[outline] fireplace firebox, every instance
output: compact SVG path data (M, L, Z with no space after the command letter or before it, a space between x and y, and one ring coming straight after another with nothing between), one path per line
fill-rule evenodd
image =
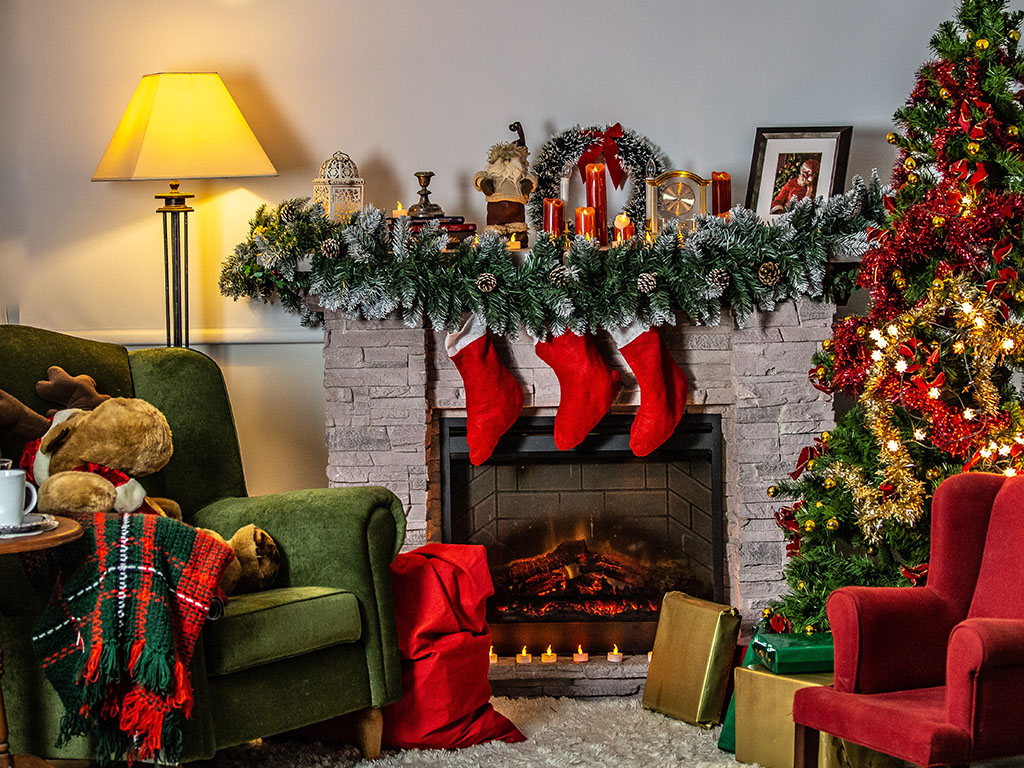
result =
M496 591L487 606L495 651L510 655L525 645L539 649L549 644L562 650L581 644L594 648L618 646L629 654L651 649L662 595L673 589L720 602L724 599L722 427L719 414L687 414L667 442L648 457L636 458L629 449L630 415L608 415L575 450L559 451L553 441L553 417L522 416L502 438L489 461L477 468L469 463L464 418L440 418L441 504L443 541L485 545Z

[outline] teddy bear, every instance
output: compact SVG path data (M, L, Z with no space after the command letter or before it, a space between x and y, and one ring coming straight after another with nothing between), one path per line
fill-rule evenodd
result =
M171 499L149 497L138 479L159 471L169 463L173 450L170 427L162 413L148 402L137 398L112 397L98 393L93 379L85 375L73 377L55 365L47 371L47 379L35 385L40 396L70 406L53 412L49 419L36 413L15 398L0 389L0 428L11 430L27 441L22 465L38 488L38 510L44 514L115 512L119 513L138 512L161 514L182 520L180 506ZM224 592L266 589L276 576L280 560L275 541L266 532L251 525L241 529L227 541L236 555L220 583Z

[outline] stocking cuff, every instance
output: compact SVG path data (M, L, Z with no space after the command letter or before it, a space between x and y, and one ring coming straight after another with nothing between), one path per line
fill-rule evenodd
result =
M449 357L453 357L470 344L486 334L487 328L485 320L472 312L456 332L447 335L445 341L445 348Z
M609 334L619 349L634 341L644 333L651 329L651 327L645 327L639 323L635 322L629 325L608 329Z

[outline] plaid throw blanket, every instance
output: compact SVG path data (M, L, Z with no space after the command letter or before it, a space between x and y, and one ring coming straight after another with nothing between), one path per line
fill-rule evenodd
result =
M135 513L73 515L86 529L81 540L55 550L53 556L25 556L29 572L53 585L49 602L34 630L33 641L36 653L65 707L58 744L65 744L73 735L91 735L97 738L97 757L101 762L137 758L176 763L182 751L181 718L190 716L193 693L188 671L197 637L216 593L221 572L233 555L229 547L205 533L170 518Z

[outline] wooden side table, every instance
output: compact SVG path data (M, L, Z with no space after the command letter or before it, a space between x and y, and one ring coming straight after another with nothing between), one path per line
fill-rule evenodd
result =
M0 540L0 555L4 555L48 549L79 539L83 534L83 529L80 523L71 519L57 516L58 526L53 530L30 536L22 536ZM0 686L0 768L41 768L51 766L48 762L34 756L22 755L15 757L10 754L8 728L2 688ZM3 655L0 647L0 679L3 674Z

